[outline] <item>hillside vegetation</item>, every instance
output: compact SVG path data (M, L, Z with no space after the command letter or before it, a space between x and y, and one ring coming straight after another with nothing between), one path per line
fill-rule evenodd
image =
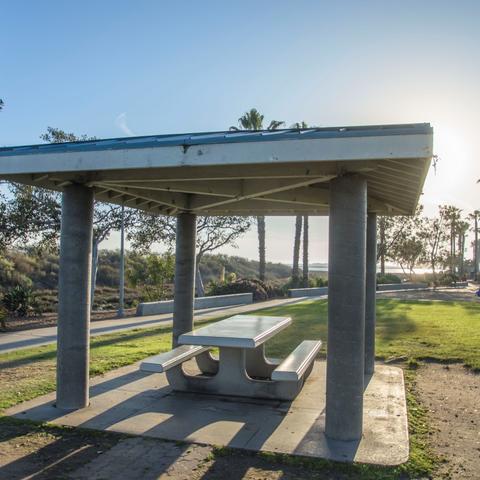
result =
M51 312L56 310L59 263L58 254L32 251L8 250L0 258L0 298L13 293L23 295L33 292L36 301L28 300L33 306L34 312ZM172 255L142 255L135 253L126 253L126 281L125 304L127 308L136 306L137 302L157 300L172 297L174 264ZM258 262L235 256L205 254L199 267L206 286L221 283L223 278L231 280L240 279L256 279L258 271ZM108 310L118 308L119 251L100 250L94 305L94 309ZM268 280L286 282L292 269L287 265L276 263L267 263L266 272Z

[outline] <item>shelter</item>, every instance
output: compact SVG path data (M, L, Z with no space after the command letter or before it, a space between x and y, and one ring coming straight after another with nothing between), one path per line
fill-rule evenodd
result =
M121 204L156 214L177 216L176 264L173 338L193 328L196 219L198 215L329 215L329 287L326 422L326 434L333 439L358 440L362 434L363 397L365 377L373 373L375 355L376 215L410 215L415 210L432 157L433 131L429 124L398 125L201 133L152 136L0 148L0 179L63 191L59 293L57 387L57 408L78 409L89 405L88 371L90 306L90 266L94 199Z

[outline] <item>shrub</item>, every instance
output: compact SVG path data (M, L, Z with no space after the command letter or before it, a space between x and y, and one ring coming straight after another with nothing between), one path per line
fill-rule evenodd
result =
M377 284L397 284L402 283L401 278L396 275L389 273L382 275L381 274L377 274Z
M266 283L256 279L240 279L230 283L219 283L211 282L208 287L207 295L211 296L214 295L223 295L243 293L252 293L254 302L262 301L272 297L285 296L281 285L272 282Z
M317 277L315 286L318 287L324 287L328 286L328 280L321 277Z
M10 314L19 316L20 317L26 317L31 311L35 314L41 313L40 307L35 295L32 290L21 285L17 285L6 292L3 297L2 302L3 306Z
M441 273L437 278L436 284L442 286L449 286L453 283L459 281L459 277L450 273Z

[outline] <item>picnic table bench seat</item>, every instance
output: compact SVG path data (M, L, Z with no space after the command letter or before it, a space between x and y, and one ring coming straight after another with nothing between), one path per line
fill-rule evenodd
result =
M150 357L142 361L140 368L141 371L149 372L162 373L204 352L208 351L210 347L191 345L181 345L171 350L151 357Z
M303 340L296 348L272 373L271 379L274 381L299 381L305 374L313 363L316 356L321 347L322 343L321 341L309 340Z

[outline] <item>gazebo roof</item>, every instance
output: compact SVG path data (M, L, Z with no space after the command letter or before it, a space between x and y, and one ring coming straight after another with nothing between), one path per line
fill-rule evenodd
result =
M191 211L201 215L288 215L297 214L328 215L328 190L330 180L340 175L356 173L364 176L368 182L369 210L388 215L410 214L415 210L432 157L433 129L429 124L394 125L293 129L269 131L231 131L147 136L0 148L0 178L56 190L74 182L87 184L92 187L98 200L125 205L154 213L173 215L181 211Z

